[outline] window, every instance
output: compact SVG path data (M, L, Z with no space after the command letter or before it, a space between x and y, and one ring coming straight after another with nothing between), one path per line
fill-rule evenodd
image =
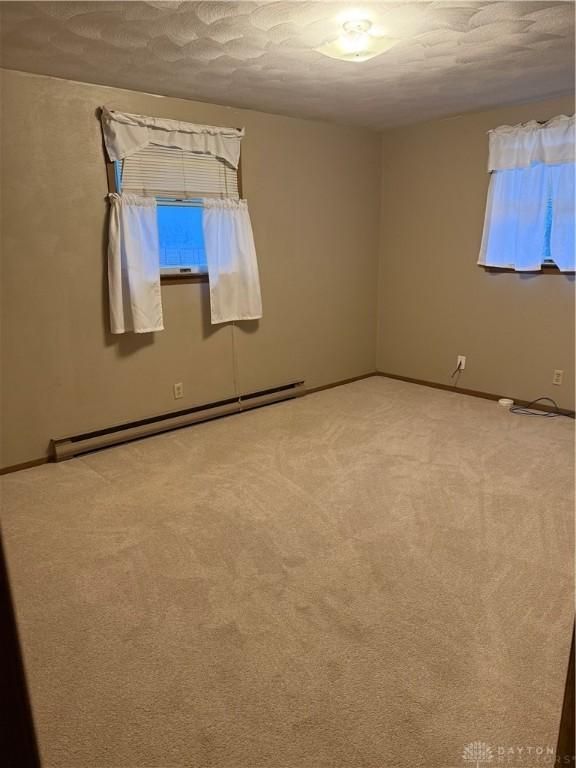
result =
M160 260L161 272L168 274L174 274L207 273L207 268L204 241L202 213L202 207L196 203L186 204L181 204L159 200L157 210L158 229L160 248Z
M491 175L479 263L485 267L523 272L541 271L543 266L554 267L563 272L571 272L575 270L574 219L575 192L574 139L574 117L559 116L543 124L532 122L516 126L504 126L489 132L490 142L489 168Z
M566 270L569 244L574 242L573 225L569 211L573 210L574 190L574 167L570 164L548 165L540 163L524 168L493 171L486 215L487 219L483 246L485 266L513 269L517 271L539 271L543 265L552 265Z
M148 333L163 329L160 264L160 245L164 270L177 270L177 280L190 276L188 271L208 268L212 278L209 295L211 324L260 319L262 308L257 258L247 201L240 198L238 187L240 145L245 129L200 125L174 120L112 111L103 106L101 111L102 131L107 154L110 209L108 255L110 325L113 333Z
M161 274L165 276L181 276L207 274L207 269L204 243L202 198L209 197L239 198L238 171L220 158L183 151L177 148L149 145L123 160L115 162L116 186L120 191L156 196Z

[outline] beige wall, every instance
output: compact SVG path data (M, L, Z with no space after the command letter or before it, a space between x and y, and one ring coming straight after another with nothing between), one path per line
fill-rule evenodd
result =
M467 356L467 366L459 381L461 387L526 399L549 395L566 408L574 408L574 278L567 276L491 274L476 265L480 245L489 176L486 171L488 140L485 132L501 124L512 124L532 119L545 120L560 113L574 113L573 100L565 98L481 112L387 131L382 138L382 199L379 298L378 369L385 372L448 384L459 353ZM551 384L553 368L565 370L564 384L559 387Z
M490 127L574 111L569 98L516 106L396 129L379 136L367 131L7 71L2 72L2 467L45 456L50 439L220 399L233 395L233 332L238 362L239 390L250 391L302 377L313 387L369 372L377 365L381 371L448 384L457 354L468 355L460 386L528 399L547 393L565 407L574 407L574 279L564 276L491 275L476 266L488 182L486 132ZM247 126L243 155L244 192L250 203L262 281L264 316L261 322L211 327L206 285L163 286L166 331L157 334L113 336L108 332L105 269L107 186L97 109L104 104L115 109L220 125ZM554 367L566 370L563 387L550 384ZM186 397L174 402L171 385L182 380Z
M375 370L376 297L380 166L380 136L367 131L6 71L2 73L2 247L2 386L2 467L45 456L49 439L220 399L233 394L232 327L209 326L206 285L173 285L162 287L166 331L151 335L115 337L108 333L104 264L107 186L97 109L104 104L114 109L205 123L246 127L243 155L244 192L249 201L261 273L264 315L260 323L241 323L235 335L241 391L249 391L301 377L312 387ZM171 385L183 381L186 397L174 402Z

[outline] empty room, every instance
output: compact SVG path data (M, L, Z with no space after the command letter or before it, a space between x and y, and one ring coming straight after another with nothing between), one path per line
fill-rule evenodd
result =
M411 0L368 2L115 0L107 2L0 2L1 212L0 651L5 718L0 764L13 768L574 768L574 559L575 227L574 2L527 0Z

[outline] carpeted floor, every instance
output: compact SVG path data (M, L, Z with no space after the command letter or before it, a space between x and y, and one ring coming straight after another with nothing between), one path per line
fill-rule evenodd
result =
M464 746L476 740L488 743L496 756L498 748L556 745L573 611L573 421L513 416L494 403L381 378L372 378L303 398L72 460L6 476L3 480L3 528L45 768L462 768ZM535 768L525 757L507 765Z

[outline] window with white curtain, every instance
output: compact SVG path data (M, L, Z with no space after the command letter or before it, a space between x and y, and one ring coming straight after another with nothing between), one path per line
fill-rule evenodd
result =
M239 199L238 172L224 160L212 155L197 154L174 147L148 145L131 155L115 163L116 185L120 192L156 197L161 275L175 275L204 274L208 273L203 230L203 206L202 199L207 197Z
M175 120L114 111L104 106L101 111L102 132L109 164L110 208L108 248L108 278L111 333L149 333L163 330L161 272L185 275L190 272L206 273L209 283L210 315L212 324L258 319L263 317L258 264L247 201L239 198L239 177L240 145L245 129L201 125Z
M491 175L480 256L478 263L486 267L510 269L520 272L540 271L542 266L553 265L561 272L575 271L575 213L574 117L560 116L544 124L533 122L517 126L504 126L490 132L490 151L489 168Z

